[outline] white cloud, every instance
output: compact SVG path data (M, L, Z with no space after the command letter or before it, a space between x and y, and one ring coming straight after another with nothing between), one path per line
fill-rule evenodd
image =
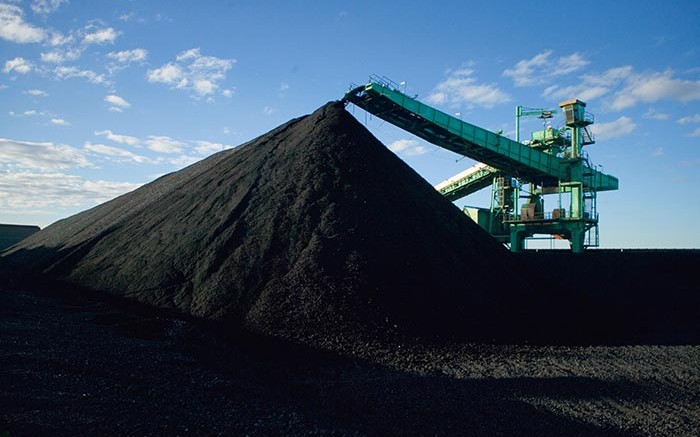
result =
M185 146L184 142L176 140L166 136L148 136L148 138L145 142L148 148L154 151L162 153L182 153Z
M0 4L0 38L16 43L37 43L43 41L46 37L46 31L38 27L32 25L24 21L23 13L22 9L17 6L9 4Z
M38 111L34 109L30 109L32 110L26 110L20 113L18 113L14 111L9 111L9 115L14 117L35 116L49 116L50 114L46 111Z
M110 140L118 143L133 146L137 146L141 141L137 138L132 136L116 134L109 130L102 131L95 131L95 135L100 136L104 136Z
M40 56L42 62L53 63L63 63L66 59L63 51L57 50L49 52L42 52Z
M135 12L128 12L130 13L125 13L121 14L118 18L118 20L126 22L132 21L136 16Z
M214 93L214 92L218 86L211 81L206 79L196 79L193 83L193 89L197 94L201 96L205 96Z
M107 95L104 99L104 101L109 103L117 107L122 108L127 108L131 107L131 104L126 101L126 100L119 96L113 94L111 95Z
M3 70L4 73L10 73L14 71L20 74L26 74L30 72L32 68L32 64L23 58L21 57L16 57L12 59L5 62Z
M114 43L119 34L119 33L110 27L111 28L107 28L99 29L93 32L86 34L83 39L83 44L89 45L90 44L101 44Z
M225 97L229 98L233 96L234 95L234 91L230 89L225 89L223 90L222 90L221 94Z
M9 111L9 115L13 117L45 117L49 119L48 122L53 125L60 126L70 126L71 124L67 121L57 116L46 110L38 111L34 109L26 110L20 113L13 111Z
M652 108L650 108L644 113L643 118L647 119L658 120L666 120L670 118L670 115L666 113L661 112Z
M139 155L122 148L100 144L93 144L87 141L84 145L84 149L91 152L111 157L118 162L130 162L128 161L139 163L154 163L155 161L145 156Z
M584 101L590 101L604 96L612 91L615 87L620 85L632 72L632 66L624 66L609 69L600 74L586 74L581 77L579 82L575 85L567 86L553 85L545 89L542 95L547 98L561 100L573 98L577 98Z
M57 169L64 169L80 167L91 167L92 165L81 150L67 145L44 142L39 143L7 139L0 138L0 168L5 167L13 168L36 169L46 171L54 171Z
M37 89L31 89L24 92L26 94L38 97L44 97L50 95L45 91Z
M168 63L157 69L147 71L147 78L149 82L157 82L172 85L181 81L184 75L183 71L178 66L171 63Z
M90 181L77 176L54 172L0 172L0 208L15 211L33 208L82 207L92 206L138 188L141 184L107 181Z
M200 155L209 155L223 150L233 148L229 145L226 145L221 143L217 143L206 141L196 141L195 152Z
M542 78L535 74L535 71L543 68L550 64L549 58L553 51L549 50L536 55L531 59L518 61L514 68L507 69L503 72L503 76L510 77L512 78L516 86L524 86L533 85L541 82Z
M684 102L700 100L700 80L689 80L673 77L673 72L669 70L666 71L642 74L635 74L627 78L624 88L615 94L615 97L612 103L612 108L618 110L624 109L635 105L640 102L648 103L663 100L671 100Z
M553 51L547 50L536 55L532 58L518 61L514 67L503 71L503 76L512 78L516 86L530 86L544 83L554 77L569 74L579 70L589 64L588 60L578 53L560 57L555 60L551 57Z
M393 142L387 147L391 150L396 153L403 151L410 147L418 144L417 140L407 139L401 139Z
M212 56L202 56L198 47L181 52L175 59L180 62L186 61L190 61L189 68L190 70L201 73L209 72L216 76L224 75L233 65L237 61L229 59L223 59Z
M78 59L81 55L81 51L73 49L74 50L55 50L48 52L41 52L41 58L42 62L51 63L56 63L58 64Z
M591 129L597 138L598 139L609 139L627 135L633 132L637 125L628 117L622 116L615 121L604 123L598 123L591 125Z
M451 71L446 79L435 86L426 99L427 102L438 105L448 105L453 107L464 105L471 108L477 105L490 108L497 104L510 101L510 96L506 93L502 91L494 84L479 84L473 76L473 70L468 68L462 68L462 69Z
M602 86L594 86L590 87L585 84L581 84L572 86L562 87L556 85L550 86L543 91L543 96L548 98L562 100L573 98L588 102L588 101L593 100L607 94L610 90Z
M700 114L693 114L695 115L683 117L677 120L678 125L679 124L700 123Z
M57 10L60 6L69 2L69 0L32 0L30 7L34 13L47 15Z
M664 148L662 147L657 147L652 151L651 156L652 156L656 157L664 155Z
M587 74L582 76L583 81L591 85L610 87L615 85L626 79L631 75L633 70L632 66L624 66L611 68L600 74Z
M416 140L412 139L401 139L396 141L395 141L388 146L389 149L395 153L400 154L404 154L408 156L415 156L424 154L428 152L428 148L422 145Z
M106 84L107 80L103 74L98 74L91 70L81 70L76 67L59 66L59 67L54 68L53 72L55 78L61 80L78 77L79 78L84 78L90 82L96 84Z
M149 135L146 140L142 140L136 137L127 135L117 134L110 130L94 131L95 136L103 136L113 142L139 148L144 145L149 149L158 153L173 154L180 154L180 156L175 158L169 158L166 162L178 166L183 165L187 165L198 160L203 156L209 155L223 150L232 148L232 146L227 144L217 142L201 140L180 140L165 136ZM118 148L107 149L114 146L99 144L94 144L87 142L85 148L95 152L106 154L112 153L115 156L126 156L126 150ZM148 162L152 163L163 162L161 158L156 159L144 158L141 160L132 159L138 162Z
M51 121L52 124L60 126L69 126L70 124L70 123L63 119L59 118L52 118Z
M689 137L700 137L700 128L696 128L695 130L687 135Z
M154 83L162 83L173 86L175 88L187 90L194 98L200 98L212 95L220 88L220 84L226 77L227 72L232 68L236 61L232 59L225 59L201 55L199 47L181 52L176 58L175 62L169 62L158 68L148 71L146 76L148 81Z
M137 49L127 50L116 52L111 52L107 54L107 57L121 63L141 62L146 60L148 56L148 52L146 49L138 48Z
M112 106L107 109L111 112L115 112L120 113L124 112L121 108L113 106Z
M579 70L584 67L591 62L582 57L579 53L574 53L568 56L560 57L557 61L554 70L550 73L554 76L565 75Z
M194 163L200 160L199 157L184 155L182 155L176 158L173 158L168 161L170 164L179 168L185 167Z
M275 111L275 109L269 106L265 106L262 111L264 115L272 115Z
M60 33L56 32L53 32L49 39L49 44L54 47L58 46L62 46L73 42L74 40L73 36L69 35L70 36L65 36Z
M233 148L230 145L216 142L201 140L192 141L188 140L179 140L166 136L156 136L152 135L147 137L148 139L143 142L149 149L159 153L174 154L181 154L177 157L168 159L167 162L173 165L180 166L188 165L198 160L203 156L218 152L223 150ZM189 152L185 152L186 149L192 150Z

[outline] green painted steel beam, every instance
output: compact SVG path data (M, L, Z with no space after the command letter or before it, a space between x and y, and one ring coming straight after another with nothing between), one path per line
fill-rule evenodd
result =
M447 199L451 201L457 200L482 189L492 184L493 178L500 174L500 171L492 167L482 164L479 164L461 173L450 178L435 186L436 190L442 194Z
M584 176L584 188L591 188L597 191L610 191L619 189L619 179L611 175L606 174L590 168L591 176Z
M558 179L569 180L568 166L555 156L544 153L490 131L460 120L397 91L378 83L371 82L346 94L345 99L375 115L432 143L462 155L484 163L519 178L546 183L555 183Z
M441 147L491 166L508 175L542 185L555 185L560 181L576 181L583 174L580 160L566 160L540 151L449 115L406 95L395 89L376 82L354 88L346 93L344 100L352 103L376 116ZM596 190L617 189L617 179L612 176L603 174L595 170L586 168L591 175L589 178L591 187Z

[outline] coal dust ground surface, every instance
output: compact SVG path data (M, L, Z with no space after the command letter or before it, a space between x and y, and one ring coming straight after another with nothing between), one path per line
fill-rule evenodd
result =
M224 338L207 323L81 292L30 291L2 288L0 298L0 434L9 436L68 435L403 435L672 436L697 435L700 428L700 346L592 346L588 347L413 343L370 345L365 349L344 354L316 351L261 337Z

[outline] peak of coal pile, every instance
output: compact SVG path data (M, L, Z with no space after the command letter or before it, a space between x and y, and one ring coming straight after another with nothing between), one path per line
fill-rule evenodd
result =
M4 262L44 273L65 282L236 325L242 325L254 331L312 343L325 336L364 332L407 331L418 335L455 334L473 339L498 337L497 331L512 329L513 313L522 302L508 266L510 254L437 192L431 186L376 139L336 101L307 116L295 119L244 145L217 154L106 203L56 223L3 254Z

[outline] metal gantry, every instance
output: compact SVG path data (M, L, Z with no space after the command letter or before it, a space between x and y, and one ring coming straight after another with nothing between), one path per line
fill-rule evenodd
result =
M593 123L593 116L585 111L585 103L578 100L565 101L559 104L565 118L565 125L559 129L547 128L533 133L531 139L526 142L519 142L519 120L521 116L536 115L544 119L551 118L557 110L516 108L517 139L513 140L451 116L401 92L399 85L385 78L373 76L367 84L353 87L345 94L344 101L352 103L372 114L434 144L480 162L478 164L436 186L437 190L452 202L490 185L492 189L492 200L489 208L465 208L465 213L500 241L510 244L511 251L518 252L523 249L525 239L537 234L544 234L569 240L573 251L580 252L587 247L598 246L598 216L596 202L598 192L618 189L618 179L600 171L590 163L582 147L595 141L587 126ZM544 208L545 195L555 198L555 208L546 212Z

